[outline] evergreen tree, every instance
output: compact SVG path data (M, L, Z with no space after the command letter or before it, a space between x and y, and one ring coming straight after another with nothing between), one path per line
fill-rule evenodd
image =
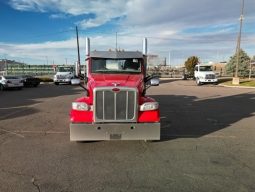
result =
M238 76L243 77L247 77L249 73L249 68L250 58L247 54L246 52L241 49L240 51L239 58L238 72ZM226 66L226 70L227 74L232 74L234 77L236 66L237 55L236 53L232 56L231 56L229 61Z

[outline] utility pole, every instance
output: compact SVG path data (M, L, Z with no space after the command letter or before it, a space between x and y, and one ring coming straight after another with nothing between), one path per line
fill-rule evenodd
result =
M237 84L237 86L240 82L240 80L238 76L238 72L240 59L239 56L240 58L240 53L241 41L242 27L244 16L243 18L244 6L244 0L242 0L241 10L240 23L240 27L237 41L236 54L236 62L235 77L233 79L232 84Z
M48 56L45 56L46 60L46 64L48 65Z
M250 65L249 76L249 80L251 80L251 76L252 68L252 60L250 60Z
M80 67L80 54L79 41L78 31L78 27L76 25L76 31L77 45L78 59L78 64Z

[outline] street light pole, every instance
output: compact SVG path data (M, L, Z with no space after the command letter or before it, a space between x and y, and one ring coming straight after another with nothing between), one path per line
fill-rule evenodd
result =
M116 31L116 52L118 49L118 33Z
M240 21L240 27L237 41L236 54L236 61L235 76L233 79L233 82L231 83L235 84L239 84L240 82L239 83L238 71L240 59L239 56L240 58L240 50L242 30L242 26L244 17L243 18L244 6L244 0L242 0L241 12Z
M168 60L169 67L171 67L171 51L169 51Z

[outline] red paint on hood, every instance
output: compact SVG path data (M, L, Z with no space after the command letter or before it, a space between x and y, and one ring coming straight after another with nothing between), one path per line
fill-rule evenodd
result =
M115 85L119 86L136 87L138 88L143 81L143 75L141 74L91 74L90 83L92 87L112 86L116 86Z
M144 80L143 74L90 74L88 78L89 78L89 80L87 84L87 86L91 95L93 94L93 91L95 87L105 87L109 86L110 87L115 86L120 87L124 86L125 87L135 87L137 88L139 93L140 93L143 91L144 85L143 78Z

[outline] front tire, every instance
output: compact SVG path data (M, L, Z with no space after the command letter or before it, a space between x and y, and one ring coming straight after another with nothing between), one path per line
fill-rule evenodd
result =
M59 83L57 82L55 82L55 85L59 85Z
M0 85L0 91L3 91L4 89L4 87L1 83Z
M201 85L201 81L200 83L199 78L196 78L196 82L197 86L200 86Z

